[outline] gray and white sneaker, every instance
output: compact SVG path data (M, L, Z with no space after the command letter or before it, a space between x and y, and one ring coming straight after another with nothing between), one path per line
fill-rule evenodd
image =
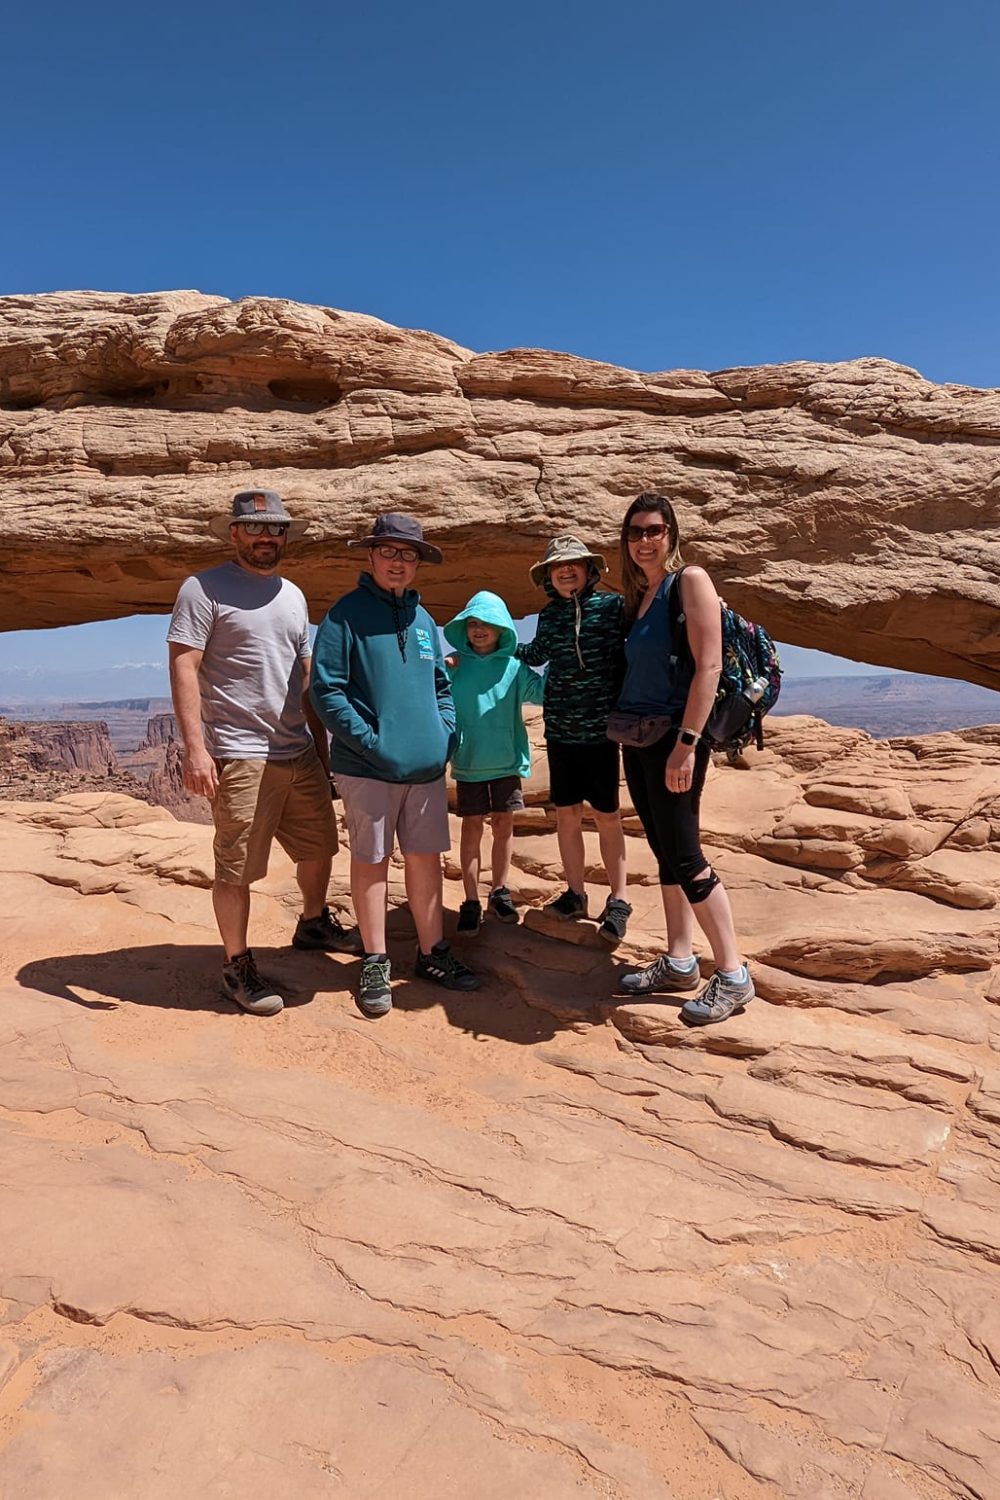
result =
M376 1019L388 1013L392 1007L390 980L391 969L389 957L384 954L365 954L362 961L359 989L356 998L357 1007L367 1018Z
M227 996L248 1013L267 1016L276 1014L283 1009L283 999L272 984L262 978L257 969L252 950L248 949L244 953L236 955L223 965L222 975L224 988Z
M650 965L636 973L626 974L618 982L618 993L639 998L649 995L679 993L692 990L700 983L700 974L696 963L690 970L676 967L668 954L663 954Z
M725 1020L742 1011L756 995L753 983L746 969L747 977L745 981L732 981L718 971L714 973L701 993L681 1007L681 1019L689 1025L700 1026Z

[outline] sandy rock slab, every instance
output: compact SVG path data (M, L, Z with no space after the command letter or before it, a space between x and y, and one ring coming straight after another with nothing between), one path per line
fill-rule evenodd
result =
M118 797L80 796L0 807L0 1494L37 1500L237 1494L244 1500L303 1495L600 1495L610 1500L996 1500L1000 1282L1000 1026L997 910L900 874L945 849L935 877L992 889L994 741L945 736L889 747L803 719L779 722L762 757L713 769L706 792L706 843L728 884L760 993L744 1014L703 1032L683 1026L677 1004L615 1004L618 976L663 949L659 890L637 839L628 941L614 952L584 923L566 935L537 911L559 888L553 837L531 828L513 886L525 920L519 929L488 922L464 952L484 978L477 994L450 996L412 979L413 935L398 870L391 875L394 1012L374 1027L354 1011L355 960L290 949L298 900L291 865L278 853L253 899L253 945L289 1001L268 1023L238 1014L219 994L219 951L210 911L211 833ZM851 845L841 868L801 858L810 837ZM335 862L332 903L348 916L346 849ZM445 886L449 928L462 894L449 867ZM591 911L606 894L592 859Z
M342 1365L298 1345L265 1341L238 1352L221 1352L181 1359L153 1352L120 1359L84 1349L54 1351L41 1358L19 1430L0 1453L0 1492L26 1500L73 1495L80 1500L109 1500L109 1496L169 1500L185 1495L207 1500L266 1495L271 1500L310 1500L397 1495L426 1500L470 1494L486 1500L532 1495L568 1500L611 1494L609 1476L595 1474L573 1443L569 1426L564 1441L541 1452L467 1408L449 1380L382 1356ZM636 1483L648 1483L650 1499L670 1500L653 1475L635 1474Z

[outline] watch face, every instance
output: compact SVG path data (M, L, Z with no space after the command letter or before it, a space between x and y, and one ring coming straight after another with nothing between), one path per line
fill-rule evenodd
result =
M690 731L684 731L680 733L679 738L682 743L686 745L694 745L697 740L697 736Z

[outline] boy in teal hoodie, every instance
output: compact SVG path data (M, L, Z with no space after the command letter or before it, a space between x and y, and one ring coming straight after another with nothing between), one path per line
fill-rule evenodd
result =
M479 892L482 837L487 816L492 830L492 882L487 907L501 922L517 923L517 913L507 887L512 851L514 812L524 807L521 778L530 775L530 749L522 715L523 703L542 703L544 678L516 659L517 638L512 619L503 599L489 591L479 591L444 629L445 638L456 653L449 661L458 740L452 756L452 773L457 785L457 812L462 821L460 856L465 896L459 912L458 933L475 935L483 921Z

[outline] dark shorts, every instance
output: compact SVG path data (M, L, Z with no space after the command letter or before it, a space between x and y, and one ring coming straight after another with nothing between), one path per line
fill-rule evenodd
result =
M458 817L479 816L519 811L525 807L520 776L513 775L480 782L456 781Z
M546 740L546 747L549 769L550 799L556 808L587 803L598 812L613 813L619 810L620 761L618 744L610 740L589 744L576 744Z

